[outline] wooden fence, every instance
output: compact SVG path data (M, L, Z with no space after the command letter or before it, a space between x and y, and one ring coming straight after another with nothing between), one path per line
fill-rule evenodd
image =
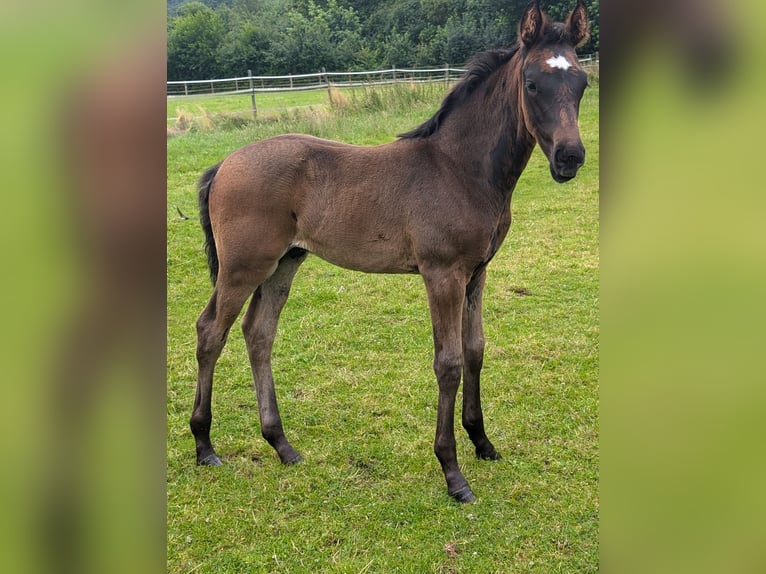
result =
M323 71L310 74L291 74L279 76L257 76L250 74L240 77L221 79L176 81L167 81L167 97L173 97L199 95L217 95L320 89L332 86L345 87L392 84L399 82L413 83L428 82L451 82L459 79L464 71L463 67L455 67L445 64L442 68L406 69L394 68L382 70L350 72L329 72ZM598 61L598 55L581 59L582 63Z
M216 95L282 91L308 90L326 88L330 86L349 87L365 85L382 85L405 81L410 83L442 81L447 82L459 79L464 70L446 65L441 68L417 69L403 69L395 68L383 70L352 72L321 72L310 74L292 74L280 76L258 76L250 75L234 78L206 80L174 81L167 81L167 97L199 95Z
M250 95L251 103L251 110L243 113L252 113L255 118L258 113L256 98L257 93L327 89L331 102L332 95L329 89L333 87L348 87L386 85L401 83L431 83L442 82L446 86L460 79L466 70L446 64L442 67L434 68L408 69L396 68L381 70L350 72L328 72L324 71L311 74L291 74L279 76L255 76L250 73L246 76L231 78L204 80L167 81L167 94L168 102L174 101L181 103L187 98L203 98L211 96ZM598 67L598 54L580 59L586 69ZM168 124L177 121L177 117L167 117Z

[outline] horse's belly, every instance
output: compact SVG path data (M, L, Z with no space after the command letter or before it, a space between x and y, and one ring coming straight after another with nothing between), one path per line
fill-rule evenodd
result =
M302 248L333 264L347 269L371 273L417 273L418 269L415 260L401 241L396 241L382 234L367 238L348 238L344 240L327 243L320 240L299 239L294 242L294 246Z

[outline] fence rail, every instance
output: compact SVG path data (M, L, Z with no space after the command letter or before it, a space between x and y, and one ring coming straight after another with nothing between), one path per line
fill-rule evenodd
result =
M321 72L310 74L294 74L278 76L258 76L250 75L241 77L209 80L167 81L167 97L197 95L220 95L264 92L308 90L326 88L330 86L349 87L376 84L389 84L403 81L410 82L427 82L442 81L449 82L459 79L464 70L447 66L440 68L416 69L405 69L395 68L380 70L353 72Z
M239 77L221 79L174 81L167 81L167 96L171 98L196 95L221 95L320 89L332 86L347 87L366 85L380 85L401 82L413 83L436 82L450 82L459 80L465 69L446 64L442 67L418 69L394 68L381 70L350 72L320 72L309 74L292 74L277 76L260 76L250 75ZM581 59L582 63L598 61L598 54Z
M399 83L410 84L428 84L443 83L446 91L447 86L461 78L466 69L446 64L442 67L413 69L407 68L394 68L381 70L350 72L321 72L310 74L292 74L277 76L261 76L249 75L240 77L208 80L167 81L167 96L169 107L202 98L225 96L250 95L250 109L239 108L235 111L229 110L225 113L232 117L252 114L253 118L258 118L260 106L257 102L256 94L318 90L326 90L328 102L332 105L334 87L343 88L363 86L376 86ZM579 59L584 67L597 73L599 58L595 55ZM203 111L204 116L191 114L186 111L183 115L186 122L207 116L207 112ZM181 118L168 115L167 120L169 127ZM283 109L279 106L267 105L266 110ZM271 99L264 96L264 100Z

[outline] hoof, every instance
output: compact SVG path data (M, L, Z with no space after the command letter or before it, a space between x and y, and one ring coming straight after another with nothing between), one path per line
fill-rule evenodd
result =
M491 460L495 461L502 460L502 456L498 452L493 449L488 452L482 452L477 449L476 454L477 458L484 460Z
M454 493L449 493L457 502L465 504L466 503L470 503L475 501L475 497L472 492L469 486L467 486Z
M214 453L213 453L200 460L196 463L200 466L222 466L223 464L219 457Z
M297 464L303 461L303 459L301 455L297 453L292 458L282 461L284 465L292 465Z

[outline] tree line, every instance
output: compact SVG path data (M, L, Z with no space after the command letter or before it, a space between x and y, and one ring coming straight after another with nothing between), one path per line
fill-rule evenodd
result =
M421 67L447 63L458 65L465 63L474 53L485 49L508 46L514 41L519 18L528 0L196 0L168 0L167 70L168 80L194 80L241 76L251 70L256 75L279 75L317 72L324 68L328 71L351 71L395 67ZM580 50L581 55L597 52L599 43L598 0L586 0L591 22L591 38ZM574 0L542 0L541 5L554 19L563 20L574 6Z

